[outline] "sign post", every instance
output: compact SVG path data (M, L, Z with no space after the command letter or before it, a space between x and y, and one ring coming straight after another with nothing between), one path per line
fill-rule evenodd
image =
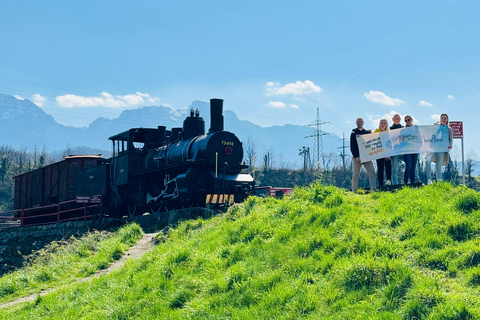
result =
M464 151L463 130L463 122L461 121L450 121L449 124L452 129L453 137L453 139L461 139L462 157L462 171L463 183L465 186L465 174L464 155Z

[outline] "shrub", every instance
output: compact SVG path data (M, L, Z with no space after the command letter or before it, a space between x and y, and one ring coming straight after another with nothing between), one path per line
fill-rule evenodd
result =
M332 186L324 186L320 184L317 184L313 185L313 192L314 192L312 200L315 202L319 203L323 203L327 197L328 197L332 194L337 193L336 188Z

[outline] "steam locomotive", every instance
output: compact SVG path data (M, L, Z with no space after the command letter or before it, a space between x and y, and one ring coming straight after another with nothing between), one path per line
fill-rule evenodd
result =
M120 216L126 214L132 216L148 212L155 213L194 206L227 206L235 202L240 202L254 192L255 186L252 176L242 170L249 167L243 164L243 146L235 134L224 130L223 99L210 99L211 126L206 134L205 123L198 110L190 110L190 115L183 121L183 128L173 128L168 131L164 125L153 128L134 128L110 137L113 145L113 154L111 158L105 159L99 156L75 156L67 157L62 161L15 177L15 190L14 203L15 209L22 209L45 206L64 201L95 196L101 196L104 212L111 216Z

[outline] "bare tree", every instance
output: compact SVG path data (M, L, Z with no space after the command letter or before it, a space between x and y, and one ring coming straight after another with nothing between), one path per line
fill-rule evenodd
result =
M264 171L268 171L269 169L273 169L274 163L274 156L273 149L270 147L266 152L264 155L263 160L264 167Z
M250 136L249 136L247 140L243 145L244 149L244 160L246 164L250 166L250 170L254 170L256 163L256 156L257 148L256 144Z
M451 161L454 168L454 170L459 171L459 166L461 162L461 151L458 147L458 146L454 144L452 149L449 153L449 156Z
M303 146L300 150L299 148L299 155L303 157L303 171L307 171L311 166L310 153L310 148L308 147Z
M277 157L278 161L276 161L276 168L283 170L287 170L289 166L289 164L286 160L285 162L285 157L283 153L279 153Z
M472 174L473 176L476 166L477 168L478 162L478 155L474 150L470 150L467 154L467 159L465 165L465 173L468 177L468 186L472 188L476 187L475 186L474 179L472 179Z

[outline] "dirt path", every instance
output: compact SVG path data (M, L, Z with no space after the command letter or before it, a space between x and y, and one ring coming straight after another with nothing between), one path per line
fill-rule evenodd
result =
M78 279L75 283L80 283L89 281L94 278L107 274L123 266L128 259L136 259L140 257L145 253L149 251L153 246L155 239L155 237L158 233L143 234L145 235L139 241L126 252L124 254L120 259L112 263L107 269L101 270L90 276L85 278ZM0 303L0 308L6 308L22 302L32 301L36 299L40 296L43 296L58 289L73 283L69 283L61 286L57 288L53 288L44 290L40 293L34 294L24 297L19 298L13 301L1 304Z

